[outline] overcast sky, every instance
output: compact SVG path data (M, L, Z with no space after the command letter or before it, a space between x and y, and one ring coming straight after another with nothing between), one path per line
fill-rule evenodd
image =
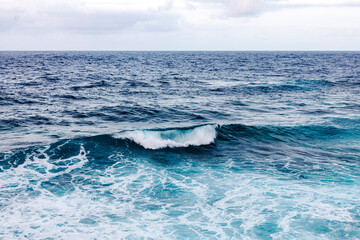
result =
M0 0L0 50L360 50L360 0L347 1L343 0Z

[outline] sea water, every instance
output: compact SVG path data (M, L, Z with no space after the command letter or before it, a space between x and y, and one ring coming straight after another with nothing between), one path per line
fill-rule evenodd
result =
M0 239L360 239L360 52L0 52Z

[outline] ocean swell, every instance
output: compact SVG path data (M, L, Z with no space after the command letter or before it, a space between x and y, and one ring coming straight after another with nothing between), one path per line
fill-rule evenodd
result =
M181 129L169 129L147 130L141 130L127 131L120 133L114 135L115 138L125 139L129 139L142 146L147 149L158 149L170 147L170 148L179 147L197 146L206 145L213 143L217 135L216 130L216 125L205 125L193 128Z

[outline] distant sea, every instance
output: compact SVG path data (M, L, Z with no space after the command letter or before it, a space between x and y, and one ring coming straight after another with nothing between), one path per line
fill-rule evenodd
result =
M0 239L313 239L360 239L360 52L0 52Z

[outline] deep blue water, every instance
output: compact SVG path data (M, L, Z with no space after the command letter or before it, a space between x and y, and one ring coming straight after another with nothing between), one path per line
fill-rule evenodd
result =
M360 239L360 52L0 52L0 239L239 239Z

